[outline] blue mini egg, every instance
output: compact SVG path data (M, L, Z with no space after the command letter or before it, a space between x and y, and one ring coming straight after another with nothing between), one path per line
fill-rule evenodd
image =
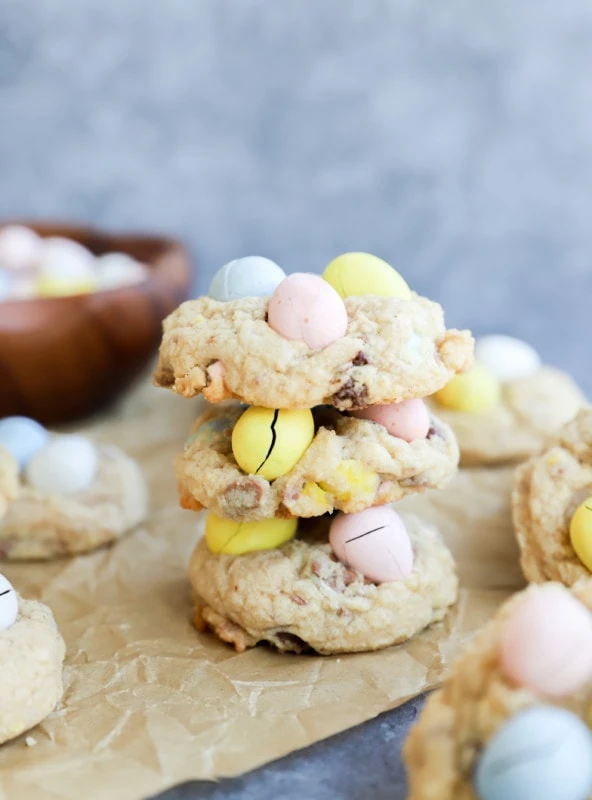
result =
M32 457L47 443L49 435L46 429L35 420L25 417L14 416L16 417L7 417L0 420L0 445L10 452L18 463L21 470L25 468Z
M271 295L286 276L283 270L274 262L269 259L259 256L248 256L231 261L224 265L214 276L209 289L209 296L216 300L225 302L240 299L246 297L258 297Z
M477 792L480 800L586 800L592 791L592 734L585 724L574 714L564 709L552 706L540 705L521 712L509 720L488 743L481 756L476 771L475 779Z
M198 441L204 444L209 444L215 440L219 434L227 430L231 432L233 424L233 419L224 416L207 421L204 423L195 431L189 436L185 443L186 449Z

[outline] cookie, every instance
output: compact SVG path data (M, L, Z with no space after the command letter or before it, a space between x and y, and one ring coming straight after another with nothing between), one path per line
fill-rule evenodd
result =
M281 516L313 517L337 510L353 513L373 505L397 501L405 495L443 486L455 471L458 463L458 450L451 428L432 417L428 437L408 442L389 434L383 426L371 421L344 416L328 406L315 409L317 426L315 438L302 457L290 471L271 482L257 474L247 475L239 468L233 455L231 440L232 428L245 409L241 404L233 401L211 407L198 419L184 451L175 462L182 507L194 510L206 507L218 516L242 522Z
M344 300L348 318L347 333L323 349L315 350L302 341L292 341L280 336L267 323L268 298L247 298L223 303L206 297L184 303L165 320L159 360L154 376L154 383L188 397L202 393L211 403L234 397L248 404L277 409L310 408L321 405L332 405L341 410L355 409L427 396L441 387L457 372L468 368L472 362L473 340L468 331L446 330L441 306L413 293L409 299L398 297L349 297Z
M521 553L521 567L528 581L539 582L550 580L559 581L569 586L582 578L590 578L591 574L576 554L570 538L570 522L578 506L592 494L592 408L581 409L574 420L566 425L553 446L518 467L512 497L514 527Z
M461 454L461 465L491 465L518 462L540 451L577 412L585 402L584 395L571 378L559 370L549 367L542 367L533 374L501 383L501 401L488 410L477 412L458 411L446 408L434 399L430 401L431 408L442 420L451 426L456 436Z
M5 515L0 521L0 557L6 560L39 560L85 552L114 541L145 518L147 511L147 489L139 465L115 446L98 445L98 472L92 483L87 489L71 494L59 494L47 492L23 483L16 499L9 506Z
M496 748L500 750L500 733L509 722L514 723L526 711L567 708L576 714L576 724L585 731L580 721L585 719L592 701L592 682L584 677L582 689L554 698L533 688L529 682L508 677L505 649L509 624L523 603L557 597L566 605L572 602L570 591L557 584L546 584L542 586L532 586L509 600L501 607L496 616L477 636L454 665L443 687L429 697L418 721L411 731L403 752L408 772L410 800L475 800L479 797L530 797L535 795L508 791L495 794L478 793L475 785L480 779L486 789L485 758L491 759L493 742L497 736ZM560 742L548 741L555 731L547 729L542 731L547 740L539 759L538 744L532 739L524 741L507 756L504 763L498 761L497 779L506 770L517 770L523 760L535 762L535 769L541 769L540 764L549 763L560 749ZM549 662L540 673L551 679L565 666L565 653L554 651L551 646L545 654ZM574 588L573 595L592 611L592 582L584 581ZM576 776L568 774L563 776L564 785ZM515 780L521 776L515 773L507 778ZM552 791L544 797L560 795Z
M195 594L197 627L204 631L209 626L221 640L231 643L239 653L261 642L268 642L279 650L298 653L310 650L323 654L371 651L406 641L429 625L442 620L457 597L458 585L453 559L435 528L412 515L405 515L404 521L413 545L415 560L412 573L406 579L377 585L335 559L327 542L327 520L317 522L308 530L301 529L295 539L277 549L253 552L237 557L210 553L203 538L198 543L190 563L190 579Z
M0 519L5 513L9 504L13 501L17 494L19 487L19 468L17 462L9 452L4 448L0 446Z
M19 598L19 612L15 623L0 632L0 670L2 677L0 684L0 744L15 737L37 725L55 709L63 694L62 677L62 668L65 652L65 646L50 610L43 603Z

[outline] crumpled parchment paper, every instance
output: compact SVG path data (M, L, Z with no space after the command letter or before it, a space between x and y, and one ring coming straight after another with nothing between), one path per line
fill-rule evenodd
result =
M4 565L0 567L23 595L44 600L53 610L67 644L64 699L60 709L32 732L0 748L0 800L31 797L37 800L136 800L188 779L228 776L241 773L375 716L438 684L459 647L491 614L508 593L522 584L508 511L512 469L464 471L443 490L403 501L399 507L415 510L439 524L458 560L462 586L459 603L445 622L431 628L407 644L376 653L336 657L280 655L262 646L240 655L208 634L200 636L190 624L192 607L185 567L200 531L202 516L179 509L171 460L181 446L200 405L151 387L147 378L109 415L82 428L95 438L117 443L141 462L152 491L152 509L149 522L110 548L73 559L40 564Z

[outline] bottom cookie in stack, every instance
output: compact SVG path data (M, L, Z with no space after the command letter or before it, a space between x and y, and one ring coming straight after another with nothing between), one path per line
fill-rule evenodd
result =
M265 641L283 652L314 651L322 655L376 650L406 641L429 625L442 620L457 597L458 585L453 558L435 528L413 515L400 516L387 506L370 508L356 514L319 518L315 520L268 520L261 523L236 523L210 515L206 521L206 535L198 543L190 562L190 577L195 599L195 625L200 630L211 628L219 638L234 645L239 652Z

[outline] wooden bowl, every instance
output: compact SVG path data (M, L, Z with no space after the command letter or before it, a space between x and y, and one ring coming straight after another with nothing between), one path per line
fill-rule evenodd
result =
M87 227L19 221L44 236L61 236L78 241L97 255L112 251L127 253L150 267L147 279L135 285L83 295L4 302L0 302L0 416L26 415L48 425L71 421L98 410L114 399L147 365L157 348L161 337L163 319L186 298L191 280L190 259L181 245L172 239L142 235L112 235Z

